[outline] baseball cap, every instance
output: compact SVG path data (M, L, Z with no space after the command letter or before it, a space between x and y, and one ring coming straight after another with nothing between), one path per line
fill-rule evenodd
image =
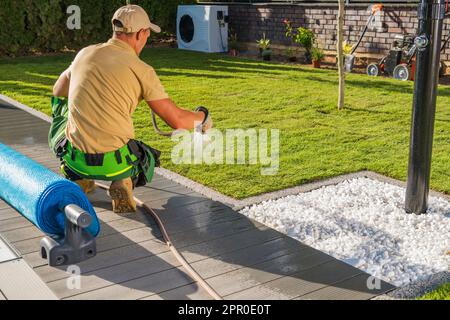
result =
M153 31L157 33L161 32L161 28L151 22L148 15L145 10L141 7L137 5L127 5L118 9L115 13L112 19L113 25L113 30L119 32L132 33L140 31L142 29L147 29L149 28ZM122 25L121 27L114 25L114 20L118 20Z

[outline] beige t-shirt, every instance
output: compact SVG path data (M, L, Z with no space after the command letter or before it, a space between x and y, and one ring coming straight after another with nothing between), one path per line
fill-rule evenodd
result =
M129 45L119 39L112 39L105 43L86 47L79 52L70 67L69 114L66 135L73 146L86 153L103 153L117 150L134 137L134 129L131 116L141 100L152 101L169 98L153 68L141 60Z

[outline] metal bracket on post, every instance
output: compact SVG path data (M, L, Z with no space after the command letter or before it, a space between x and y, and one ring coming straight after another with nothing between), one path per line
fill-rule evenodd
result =
M86 211L75 205L68 205L63 208L65 215L65 234L64 238L59 240L47 236L40 240L41 252L41 257L48 260L49 266L59 266L77 263L93 257L96 255L96 245L95 238L85 229L92 223L92 218Z

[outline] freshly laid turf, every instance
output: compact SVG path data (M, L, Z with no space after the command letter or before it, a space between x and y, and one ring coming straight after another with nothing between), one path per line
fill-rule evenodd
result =
M280 167L277 175L261 176L259 165L175 165L170 161L171 149L176 143L156 134L151 125L149 109L143 102L134 115L136 137L163 151L162 165L167 168L233 197L241 198L298 185L307 182L361 170L370 170L402 180L406 178L413 83L353 74L347 75L346 107L342 112L336 109L338 72L331 70L320 70L304 67L227 57L223 55L207 54L169 49L147 49L141 57L156 69L168 93L179 106L192 109L199 105L207 106L211 111L216 128L255 128L280 129ZM73 58L73 54L49 57L21 58L10 60L0 60L0 92L34 108L50 114L50 104L51 88L59 73L65 69ZM431 187L436 190L450 193L450 87L440 86L439 91L434 144Z

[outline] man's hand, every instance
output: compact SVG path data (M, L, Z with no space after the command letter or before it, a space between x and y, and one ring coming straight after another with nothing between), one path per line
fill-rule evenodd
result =
M176 106L174 102L170 99L161 99L163 100L147 101L147 102L151 109L172 128L177 130L180 129L193 129L196 122L203 122L205 117L205 113L201 111L194 112L182 109ZM204 131L209 130L212 126L212 121L210 116L209 119L204 125Z
M70 69L66 69L60 76L56 82L53 88L53 96L62 97L68 97L70 82Z

